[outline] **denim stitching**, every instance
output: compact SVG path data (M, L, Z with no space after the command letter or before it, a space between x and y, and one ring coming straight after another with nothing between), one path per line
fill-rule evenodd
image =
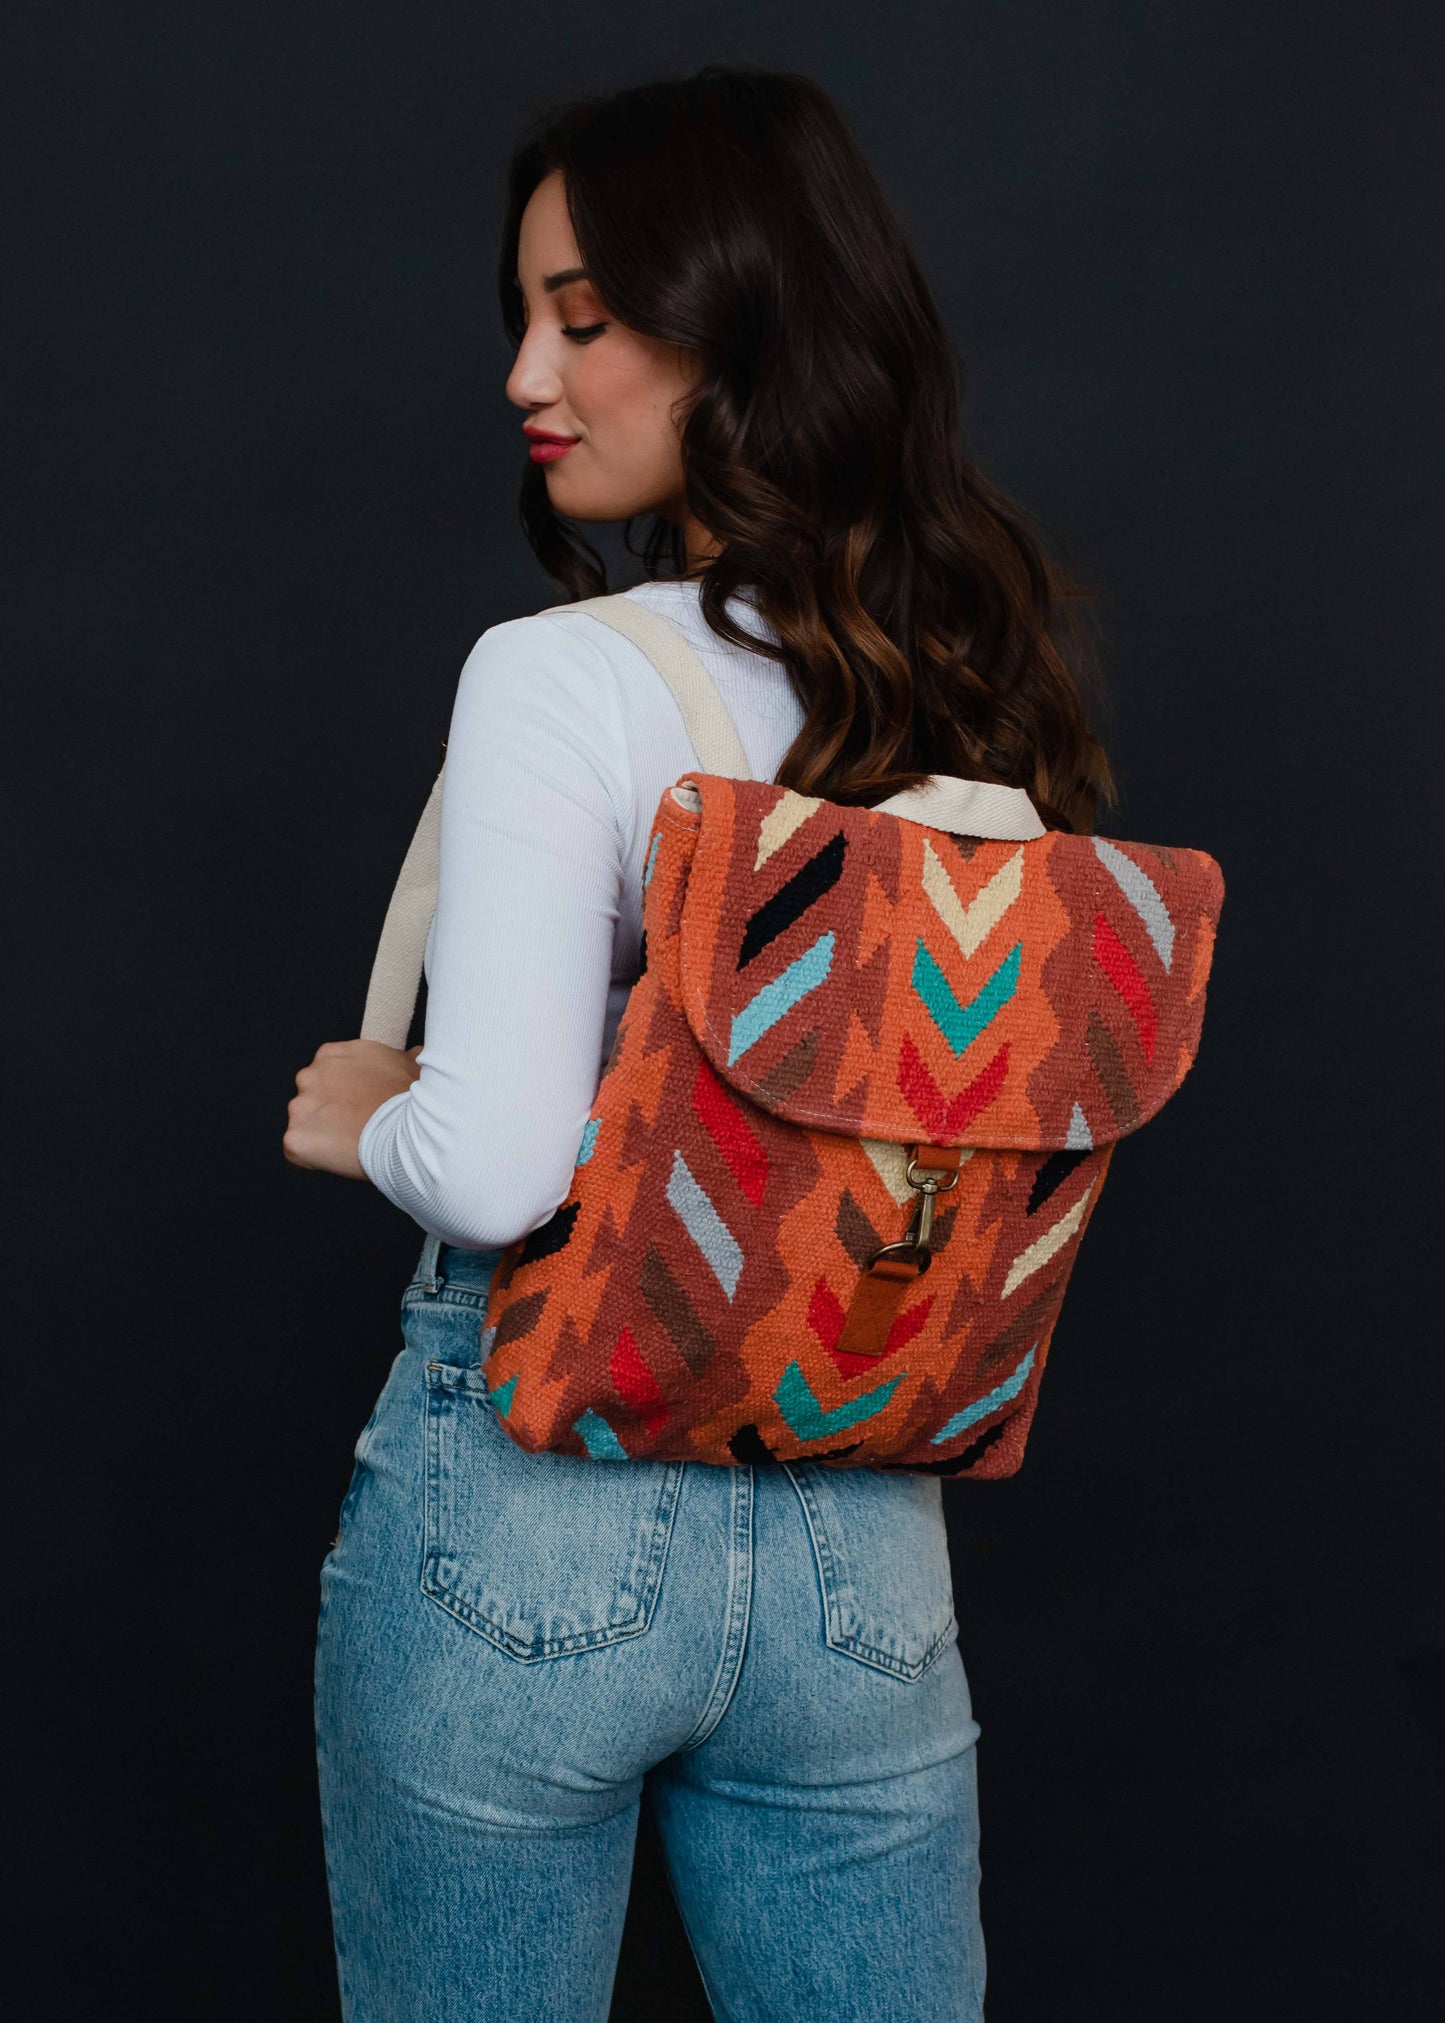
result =
M438 1364L427 1366L423 1426L425 1487L423 1551L420 1585L427 1597L518 1663L533 1663L577 1654L639 1636L649 1629L659 1593L676 1515L684 1463L665 1463L634 1615L621 1623L531 1645L510 1634L445 1586L434 1571L440 1555L434 1546L440 1532L441 1437L439 1395L462 1393L489 1408L484 1375L477 1369Z
M402 1297L402 1309L446 1305L469 1307L477 1311L484 1310L486 1295L473 1289L442 1286L431 1292L420 1282L412 1282Z
M754 1568L754 1471L749 1464L732 1471L730 1506L729 1571L723 1646L708 1702L692 1735L681 1746L682 1751L694 1749L706 1742L716 1730L731 1703L740 1677L748 1641Z
M835 1592L840 1580L839 1568L812 1485L799 1472L797 1463L783 1463L801 1502L814 1550L823 1604L825 1640L830 1647L861 1662L910 1682L918 1680L957 1634L957 1621L952 1609L945 1625L915 1665L842 1630Z

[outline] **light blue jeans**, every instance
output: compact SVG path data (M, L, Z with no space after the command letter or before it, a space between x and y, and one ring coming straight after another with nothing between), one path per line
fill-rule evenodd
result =
M343 2009L348 2023L592 2023L608 2013L645 1779L678 1903L715 2014L734 2023L976 2023L983 2013L974 1722L958 1645L937 1479L793 1465L620 1464L519 1451L495 1420L479 1367L479 1313L499 1251L454 1251L430 1239L402 1303L403 1345L358 1444L337 1538L322 1565L314 1700L323 1824Z

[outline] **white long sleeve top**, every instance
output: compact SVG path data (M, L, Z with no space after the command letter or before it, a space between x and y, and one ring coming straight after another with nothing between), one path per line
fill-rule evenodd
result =
M639 974L644 860L658 799L698 759L670 690L637 645L587 613L560 609L504 622L484 631L462 669L448 736L436 910L426 947L427 1007L418 1078L374 1112L361 1133L358 1158L371 1181L428 1232L462 1248L502 1248L546 1221L568 1194L584 1128L628 993ZM704 623L697 584L659 581L626 593L681 626L723 696L756 780L772 780L804 717L781 663L723 641ZM728 607L754 638L775 639L746 595Z

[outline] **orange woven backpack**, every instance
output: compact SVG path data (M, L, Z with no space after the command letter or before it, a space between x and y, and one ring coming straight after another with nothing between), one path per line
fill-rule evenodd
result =
M517 1444L606 1460L683 1459L726 1465L781 1459L998 1478L1018 1469L1066 1286L1118 1140L1154 1116L1195 1060L1224 885L1208 853L1046 830L1023 791L942 776L868 810L750 780L742 747L705 669L677 628L634 599L614 595L570 604L633 638L675 694L700 762L660 797L644 871L643 971L628 997L579 1147L571 1190L551 1218L505 1250L488 1286L480 1371L449 1373L481 1387ZM434 892L439 780L397 885L373 976L362 1034L404 1046Z

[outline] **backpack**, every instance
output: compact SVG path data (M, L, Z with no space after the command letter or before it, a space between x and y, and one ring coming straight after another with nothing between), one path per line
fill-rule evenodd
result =
M685 1459L726 1466L781 1459L993 1479L1019 1469L1063 1295L1119 1140L1151 1119L1194 1063L1224 885L1208 853L1045 829L1024 791L939 775L872 808L845 806L750 778L740 742L703 664L674 625L635 600L616 594L549 608L589 612L641 646L677 699L700 762L660 796L645 862L641 973L628 995L581 1139L569 1194L548 1220L503 1250L487 1290L479 1372L470 1372L519 1446L611 1461ZM440 779L398 879L372 978L362 1035L405 1046L434 894Z

